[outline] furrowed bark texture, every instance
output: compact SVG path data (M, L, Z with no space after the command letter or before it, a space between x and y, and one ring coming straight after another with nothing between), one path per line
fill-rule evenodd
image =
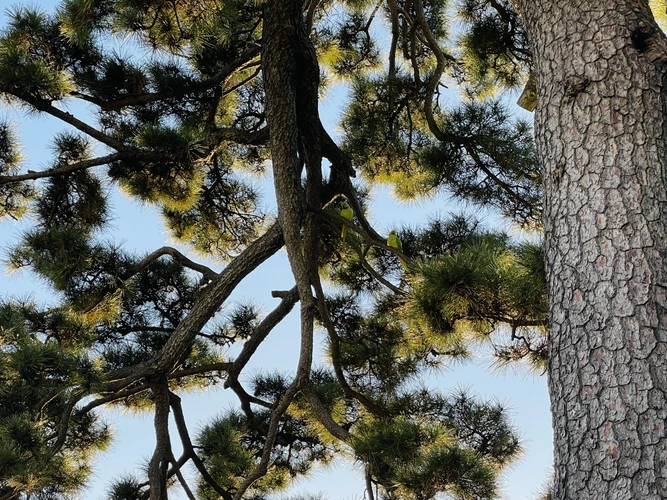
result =
M277 207L289 260L298 290L301 310L301 347L297 377L301 383L308 380L312 359L312 341L315 300L312 294L308 266L309 257L313 248L307 230L303 240L301 231L305 217L306 199L301 183L302 166L309 158L299 147L299 124L305 122L298 117L308 111L317 113L317 107L304 109L305 96L297 94L304 88L305 84L298 85L300 79L312 77L312 68L304 68L303 53L298 31L302 29L303 0L268 0L264 7L262 66L266 96L266 114L268 123Z
M652 18L646 0L616 0L514 0L531 38L538 79L538 104L534 123L539 155L545 174L545 235L551 315L549 379L554 429L556 487L555 498L572 500L659 499L667 497L667 309L667 232L665 154L665 59L667 55L665 39Z

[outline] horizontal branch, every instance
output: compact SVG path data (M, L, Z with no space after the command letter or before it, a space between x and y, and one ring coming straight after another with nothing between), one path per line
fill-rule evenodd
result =
M187 368L181 369L173 372L168 375L168 379L173 379L202 374L209 372L218 371L227 371L233 364L229 362L221 362L217 363L214 363Z
M129 96L112 100L105 100L97 98L84 94L78 92L74 92L69 95L96 105L104 111L119 111L126 107L147 104L167 99L177 98L210 89L222 83L238 70L241 66L259 55L260 51L260 46L254 46L247 50L237 58L232 61L209 79L201 82L198 82L172 90L159 92L149 92L133 96Z
M123 151L100 157L80 161L54 168L41 171L29 171L25 174L21 174L8 176L0 176L0 185L29 180L33 180L67 174L111 163L115 161L126 160L158 161L166 159L166 156L145 151L125 150Z
M146 390L150 387L146 384L140 384L135 386L118 391L96 399L90 402L78 410L77 413L86 413L97 407L110 402L125 398Z
M223 127L212 130L208 139L216 143L223 142L232 142L245 145L254 146L258 146L266 144L269 138L269 131L267 126L252 132L232 127Z

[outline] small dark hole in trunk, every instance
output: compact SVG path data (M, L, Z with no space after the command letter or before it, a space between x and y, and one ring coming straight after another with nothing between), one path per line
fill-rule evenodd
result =
M649 47L648 41L651 35L640 28L634 30L631 34L631 42L633 46L639 53L643 53L647 51Z

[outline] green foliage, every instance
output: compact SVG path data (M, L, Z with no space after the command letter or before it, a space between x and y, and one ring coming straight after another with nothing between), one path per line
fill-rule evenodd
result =
M399 74L386 77L365 78L359 77L353 82L351 103L341 124L345 133L345 147L366 176L380 182L392 182L397 185L426 184L428 181L419 170L416 155L417 150L427 144L428 139L423 122L419 120L417 97L411 79L406 75Z
M458 44L462 49L462 58L464 70L464 81L470 90L477 92L491 92L498 89L498 86L513 88L522 83L531 65L531 53L526 34L519 18L510 1L504 0L495 1L485 0L460 0L457 13L464 25Z
M504 105L498 101L473 101L464 104L448 113L441 115L441 129L452 138L452 142L434 141L420 151L420 160L422 167L434 181L430 189L446 186L457 196L479 204L492 206L509 218L529 227L539 226L541 219L541 173L536 161L531 126L525 122L513 120Z
M142 487L138 480L132 476L125 476L127 477L122 477L116 480L112 483L108 497L108 500L140 500L142 493Z
M210 468L210 472L220 486L231 493L236 490L241 482L255 466L264 444L266 428L268 427L270 412L264 411L254 412L254 418L250 421L245 415L233 411L217 418L203 428L198 435L197 442ZM251 493L256 495L284 489L297 477L307 473L317 462L326 463L332 458L331 450L322 443L317 435L302 419L286 416L281 420L272 457L271 466L265 476L254 484ZM200 485L201 498L218 498L217 493L202 481ZM262 395L263 391L256 391L257 395Z
M362 309L346 296L339 296L329 300L329 310L341 342L340 350L332 352L331 356L337 359L344 367L347 377L356 387L360 387L379 398L396 391L416 377L426 368L437 365L437 360L431 355L435 346L430 340L417 332L410 331L400 319L399 311L400 303L396 297L385 296L372 311Z
M369 14L361 9L362 5L354 5L350 12L346 12L332 25L323 25L321 30L317 32L319 49L318 58L322 66L326 68L339 78L349 78L355 75L364 74L379 68L380 64L380 52L375 41L369 33Z
M0 82L16 95L48 101L60 99L74 89L70 76L63 71L61 58L53 51L57 48L51 43L53 37L57 35L57 28L45 13L23 7L9 11L9 22L0 40Z
M511 245L505 235L488 233L473 237L455 253L437 257L422 264L418 272L411 277L411 290L406 305L406 313L426 335L440 335L454 332L475 337L488 338L502 323L511 329L511 335L509 344L493 345L500 361L516 360L525 357L537 368L543 368L546 361L546 343L544 333L547 322L547 308L546 285L541 248L530 244Z
M98 371L85 356L78 354L77 350L63 347L52 341L40 341L26 332L25 327L31 323L22 320L24 314L29 318L34 312L29 304L19 307L3 303L0 307L0 335L4 349L0 354L0 379L3 383L1 392L0 421L0 490L5 494L15 491L38 495L63 495L73 493L85 484L90 473L89 462L98 451L105 449L110 440L109 427L94 413L72 411L68 428L61 429L61 416L67 404L66 387L72 387L77 392L96 383L99 375Z
M201 253L227 258L251 242L258 236L264 217L258 210L259 195L252 187L236 176L228 169L214 166L209 171L198 194L196 202L191 206L181 210L167 207L162 211L167 225L177 239L188 243Z
M106 198L101 181L88 171L79 171L66 175L50 178L36 201L35 209L36 215L40 218L42 225L48 228L54 226L75 228L87 232L100 227L106 222L107 207ZM62 168L77 162L90 159L90 148L88 143L79 136L69 135L61 135L55 138L54 151L57 159L52 168Z
M18 218L25 214L30 200L34 195L34 189L29 183L25 182L0 184L0 219L8 216L14 218ZM13 131L11 125L6 122L0 122L0 176L10 176L18 174L21 166L22 158L16 135Z
M384 81L356 80L353 89L353 101L343 121L346 147L367 177L377 182L391 183L398 197L406 199L431 195L445 187L460 198L482 205L489 205L500 210L504 215L524 225L538 226L541 215L541 174L536 162L531 128L527 123L514 120L500 101L471 101L438 115L441 137L432 138L425 127L410 79L393 77Z
M15 181L24 164L10 124L0 124L0 216L30 219L30 225L9 252L8 263L16 269L29 269L54 291L50 308L14 299L0 303L0 498L62 498L79 494L91 475L94 456L110 444L111 433L94 408L113 404L131 411L179 415L179 393L224 385L238 394L241 410L229 409L193 433L193 448L181 434L185 463L198 460L197 496L204 499L236 494L248 478L256 478L243 497L265 499L339 455L360 463L382 498L494 498L499 474L522 451L504 407L463 394L444 396L422 386L424 373L473 354L483 340L505 362L525 359L541 367L546 353L546 301L542 250L536 245L515 243L508 235L485 231L475 219L461 215L415 227L393 228L403 244L400 258L367 223L373 183L389 183L399 198L408 200L443 194L494 209L516 224L540 230L541 181L529 124L514 119L499 99L480 99L523 82L532 64L519 19L506 0L378 2L363 0L309 2L300 33L284 54L268 46L266 2L255 0L63 0L54 16L21 6L10 11L0 39L0 94L11 105L57 117L76 130L55 136L49 162L28 181ZM294 63L295 96L295 147L305 164L303 183L315 195L301 214L280 215L303 227L302 253L312 267L308 280L325 279L327 294L313 314L326 336L322 355L326 368L299 367L297 379L268 371L255 377L246 392L241 352L252 354L293 301L264 316L250 301L216 316L236 284L282 245L266 233L263 199L248 175L265 173L276 158L274 121L270 129L267 67L276 56ZM149 255L132 255L104 235L113 215L106 196L116 188L161 212L169 236L183 243L188 250L165 247ZM339 148L320 132L320 120L302 89L326 90L327 78L347 82L352 89L341 120L343 145ZM117 478L108 492L111 500L145 499L153 484L138 475ZM468 100L447 106L443 84L460 83ZM168 472L165 486L175 483L177 474L168 444L158 467ZM342 239L339 215L344 199L355 212L343 214L356 226ZM322 185L312 185L312 156L329 170ZM222 273L191 260L192 254L207 257ZM74 118L79 108L69 103L81 101L94 111ZM347 182L352 170L360 171L366 184ZM456 14L463 24L454 32L447 23ZM118 43L131 40L131 53L119 53Z
M357 458L366 463L370 474L392 498L433 498L440 492L447 492L455 498L493 498L499 466L514 458L520 450L517 438L507 423L506 410L500 405L492 406L481 404L463 393L446 399L430 391L425 390L401 394L394 403L403 412L389 419L366 418L354 427L351 445Z

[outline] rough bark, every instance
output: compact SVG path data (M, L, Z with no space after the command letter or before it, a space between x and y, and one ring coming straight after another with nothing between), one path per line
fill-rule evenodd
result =
M535 126L539 157L545 173L545 233L551 325L549 376L555 443L556 500L665 499L667 488L667 309L667 227L665 162L666 46L665 37L654 22L645 0L560 0L554 1L514 0L531 38L539 89Z

